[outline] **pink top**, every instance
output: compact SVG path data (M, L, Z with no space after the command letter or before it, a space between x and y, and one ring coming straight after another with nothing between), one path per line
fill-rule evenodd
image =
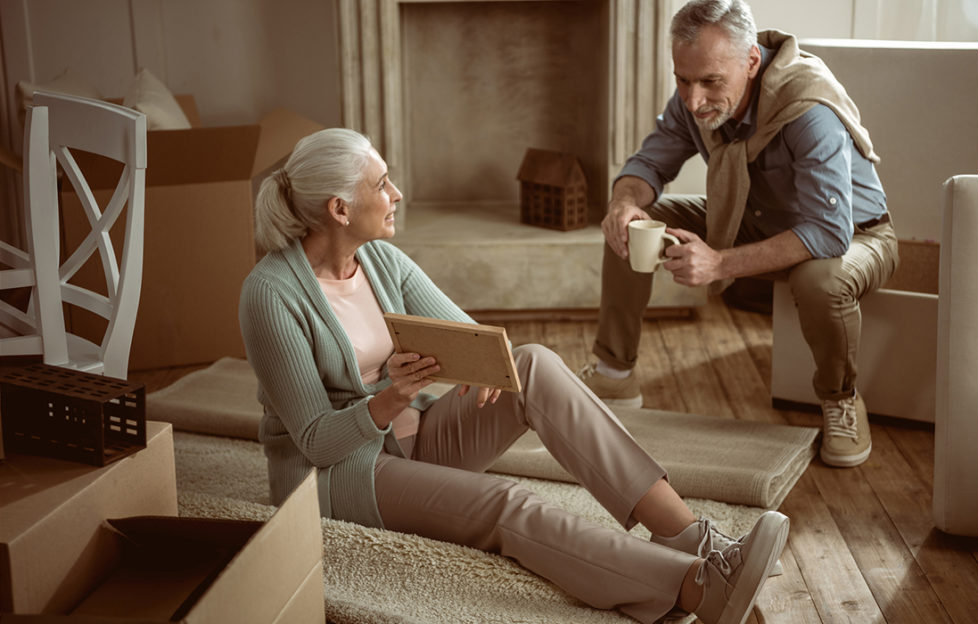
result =
M366 385L376 383L387 360L393 352L393 344L387 329L380 306L359 263L352 278L341 280L317 278L324 294L352 343L362 381ZM398 439L417 434L421 412L409 406L397 416L392 423L395 435Z

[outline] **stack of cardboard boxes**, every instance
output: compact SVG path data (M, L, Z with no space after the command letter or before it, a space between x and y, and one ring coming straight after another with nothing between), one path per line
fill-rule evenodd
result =
M312 472L267 522L178 518L172 431L170 424L149 421L147 448L102 468L67 461L12 453L0 465L0 621L6 623L77 622L240 622L324 622L322 562L322 537L315 476Z

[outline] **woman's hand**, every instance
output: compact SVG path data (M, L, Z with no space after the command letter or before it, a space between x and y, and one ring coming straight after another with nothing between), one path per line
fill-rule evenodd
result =
M500 388L480 387L478 388L477 403L477 407L482 408L487 401L494 404L500 395L502 390ZM461 385L458 392L458 396L464 396L470 389L470 385Z
M429 376L436 373L441 369L433 357L422 357L415 353L394 353L387 361L388 374L392 381L391 385L373 397L368 404L371 416L379 428L383 429L410 404L422 389L434 382Z
M414 399L420 390L434 382L429 376L438 372L440 369L434 357L422 357L416 353L393 353L387 361L388 374L392 381L392 388L397 388L398 393L409 396L408 402Z

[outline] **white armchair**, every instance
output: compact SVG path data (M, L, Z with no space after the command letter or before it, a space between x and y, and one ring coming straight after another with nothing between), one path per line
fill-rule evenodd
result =
M949 179L944 186L943 225L940 265L936 414L935 423L935 460L933 514L937 528L953 534L978 536L978 386L974 378L978 365L978 220L978 175L959 175Z
M857 386L871 413L933 423L935 419L935 380L938 303L937 267L941 241L940 188L946 179L978 163L978 145L973 132L963 131L962 120L973 118L973 88L978 72L978 43L860 41L856 40L805 40L801 47L823 59L843 84L859 108L881 160L878 167L900 244L901 266L885 287L861 298L863 322L857 365ZM801 334L794 303L786 283L775 283L773 322L772 400L818 405L811 383L815 363ZM940 93L941 113L921 116L918 112L929 108L934 93Z

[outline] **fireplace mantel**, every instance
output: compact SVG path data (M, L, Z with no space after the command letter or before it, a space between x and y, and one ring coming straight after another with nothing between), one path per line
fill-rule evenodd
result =
M521 0L440 1L402 0L339 0L340 23L343 124L368 134L383 155L406 197L401 205L399 228L406 226L404 218L416 201L415 188L424 185L411 175L411 124L409 108L412 85L406 83L407 62L426 52L404 49L411 39L410 17L422 11L428 28L437 12L465 11L471 22L499 11L513 11L512 22L520 19L521 11L544 11L543 17L575 13L600 16L593 25L583 27L596 29L594 41L600 43L589 76L603 92L592 95L599 110L581 121L581 130L591 133L582 149L599 186L591 197L602 212L607 201L609 182L651 129L668 87L657 74L655 61L666 52L661 34L665 20L663 3L638 0L550 0L544 3ZM561 42L559 32L546 44L551 51ZM492 127L479 127L490 142L495 133ZM470 198L457 199L468 206L481 203ZM580 40L569 42L576 47L580 56ZM459 33L444 31L448 40ZM599 128L585 127L597 119ZM546 23L533 26L542 29L552 28ZM491 55L500 51L496 48L486 51ZM487 36L480 30L476 31L479 38ZM545 67L546 60L535 65Z

